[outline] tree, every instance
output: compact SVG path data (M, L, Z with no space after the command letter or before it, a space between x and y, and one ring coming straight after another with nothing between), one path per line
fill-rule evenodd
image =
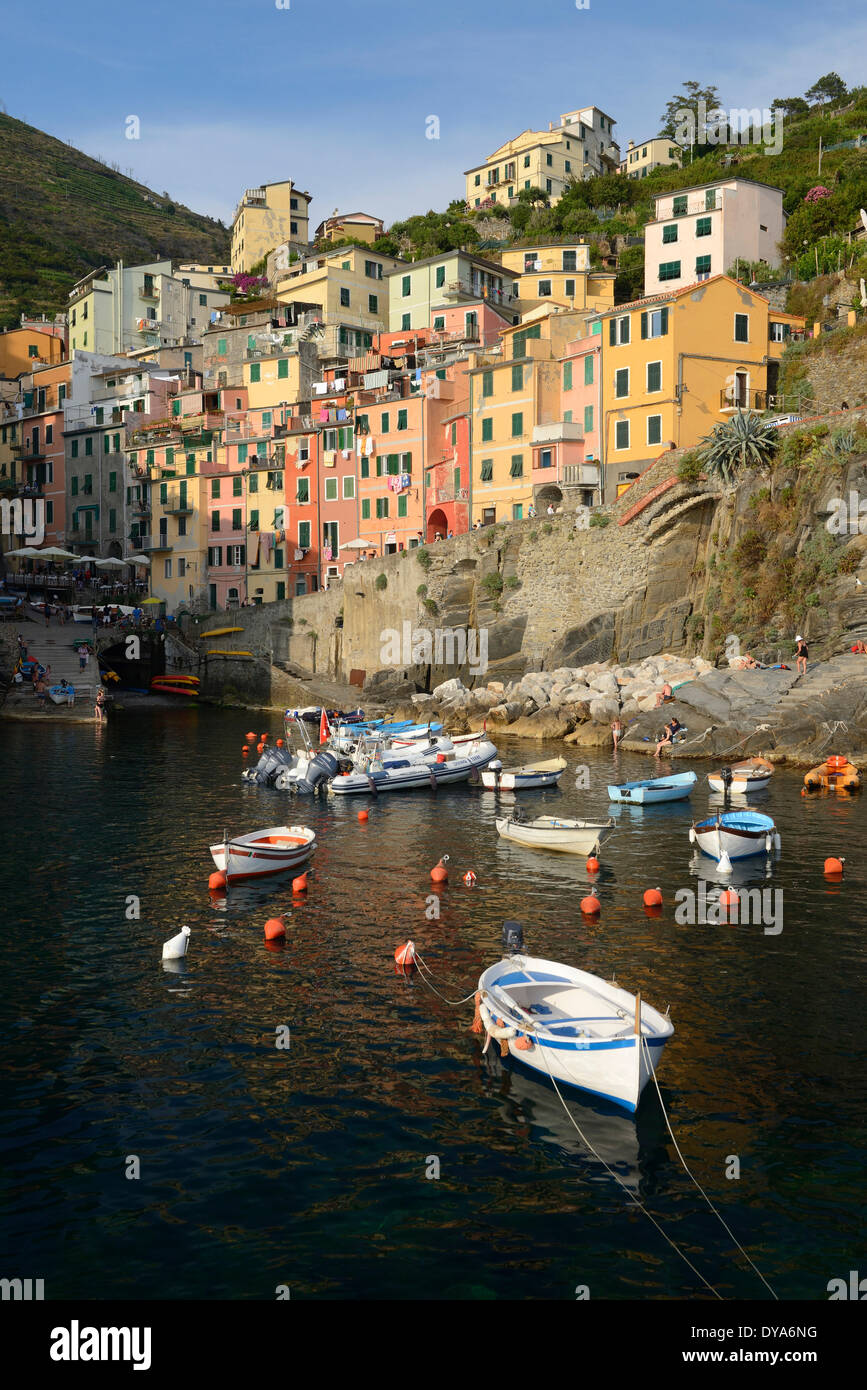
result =
M773 110L789 119L795 119L809 114L809 103L801 97L793 97L786 99L775 99L773 103Z
M836 72L832 72L817 80L814 84L805 94L810 103L823 105L825 101L831 102L842 99L848 94L847 85Z
M619 254L617 275L615 281L615 302L620 304L630 302L638 298L643 294L644 276L644 245L626 246Z
M536 185L528 189L522 189L518 192L517 197L519 201L527 203L533 207L540 206L547 207L549 202L547 194Z
M708 124L716 124L708 121L709 116L720 109L720 99L716 86L703 87L696 81L688 81L683 84L683 90L667 103L663 114L660 135L684 144L706 145ZM684 125L691 126L692 139L684 139Z

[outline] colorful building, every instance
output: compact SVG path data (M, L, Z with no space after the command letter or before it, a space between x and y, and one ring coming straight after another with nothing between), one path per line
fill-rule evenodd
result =
M234 272L247 272L277 246L285 242L299 251L305 250L309 240L309 206L312 195L297 188L291 179L247 189L236 209L233 219L231 237L231 261Z
M161 261L128 268L121 261L113 268L103 267L82 278L68 295L69 354L77 349L114 355L146 347L175 346L201 337L216 313L230 302L228 292L215 288L193 286L190 275L184 278L174 273L171 261Z
M550 302L575 310L590 309L601 311L613 306L615 272L591 268L589 246L581 241L570 244L542 245L501 250L499 258L504 267L518 276L517 292L521 315Z
M316 332L312 324L304 323L304 330L315 336L317 349L321 357L345 355L371 348L374 335L389 330L389 274L402 263L398 259L363 247L347 246L306 258L276 276L275 294L280 305L303 305L306 310L316 305L322 328Z
M371 244L383 236L384 228L382 220L366 213L358 212L349 214L335 214L320 223L315 232L315 238L317 242L325 241L332 242L351 237Z
M15 379L39 366L60 364L66 356L63 336L52 331L53 324L38 325L29 323L25 326L3 330L0 334L0 378Z
M482 301L507 313L513 322L517 320L517 273L485 258L466 252L454 250L441 255L398 265L388 276L389 322L391 332L403 332L435 326L438 318L444 321L448 308L463 307L462 331L466 337L478 337L478 302Z
M667 137L657 136L643 141L629 141L628 146L620 165L619 172L633 179L644 178L655 169L661 167L681 167L683 151L675 142Z
M613 135L615 121L598 108L592 106L561 114L559 126L549 122L548 131L527 130L498 148L485 161L465 172L465 198L469 208L487 207L499 202L507 205L515 201L520 190L537 188L547 195L551 205L557 203L571 183L618 170L620 152Z
M782 189L744 178L732 178L658 195L655 200L655 217L645 226L645 295L652 295L728 273L739 259L752 262L764 260L770 268L780 265L779 244L786 228Z

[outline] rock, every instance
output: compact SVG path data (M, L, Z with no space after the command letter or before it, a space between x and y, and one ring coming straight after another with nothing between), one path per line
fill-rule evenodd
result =
M619 688L616 678L612 672L608 671L595 676L591 679L590 683L591 689L597 691L600 695L616 697Z
M562 716L562 712L555 713L545 708L530 716L521 718L509 726L509 734L530 739L547 740L559 739L567 735L572 727L572 721Z
M640 711L637 701L631 700L625 700L621 708L620 713L621 719L625 721L627 719L636 716Z
M457 676L435 687L432 693L433 698L441 700L449 698L459 692L464 690L463 682Z
M418 706L426 704L433 700L433 696L426 693L416 693L411 696L411 703Z
M522 707L518 701L510 701L493 706L488 712L488 722L495 724L511 724L522 714Z
M505 687L502 681L491 681L487 683L487 690L498 695L503 695L505 692Z
M574 746L578 746L604 748L613 746L613 737L610 729L598 724L586 723L577 726L573 731L566 736L565 742Z
M589 702L589 708L591 719L596 722L610 722L618 716L619 710L618 701L614 698L602 696Z

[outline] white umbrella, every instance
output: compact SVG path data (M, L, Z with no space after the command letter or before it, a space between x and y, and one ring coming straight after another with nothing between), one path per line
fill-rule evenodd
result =
M96 567L103 569L121 569L125 567L125 561L111 557L100 559L94 562Z
M96 557L91 555L76 556L77 561L81 564L92 564L96 563Z
M75 554L59 547L55 546L48 546L35 552L36 556L46 559L53 560L74 560L78 558Z
M6 558L32 558L40 553L34 547L24 547L6 552Z
M358 538L343 544L338 548L341 550L365 550L375 547L376 542L362 538Z
M144 555L138 555L136 556L129 556L123 557L126 564L136 565L149 566L151 562L149 557Z

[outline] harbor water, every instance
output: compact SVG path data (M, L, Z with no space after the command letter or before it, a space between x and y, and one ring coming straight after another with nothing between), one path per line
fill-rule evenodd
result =
M274 1299L282 1286L296 1299L574 1299L582 1286L596 1299L712 1297L631 1200L637 1196L723 1298L770 1297L682 1169L652 1085L635 1116L570 1095L568 1105L593 1156L549 1087L512 1068L470 1031L473 992L481 970L498 959L503 919L522 922L527 951L601 974L670 1013L676 1029L658 1071L662 1099L686 1162L780 1298L826 1299L829 1279L846 1276L863 1245L865 919L865 804L862 798L801 797L802 771L779 769L753 807L775 817L783 849L737 870L737 884L781 890L779 921L738 924L675 920L677 891L719 893L714 866L688 842L690 821L714 807L702 764L689 802L616 809L617 830L601 851L599 920L581 919L588 878L584 858L526 850L498 839L493 818L515 800L470 785L375 798L298 797L241 784L241 747L248 724L282 734L278 717L192 708L112 720L106 727L11 724L4 727L2 1021L6 1060L2 1104L3 1272L45 1281L45 1299ZM296 821L316 828L319 844L307 898L293 902L290 875L209 897L210 844L230 833ZM651 760L571 749L559 790L520 794L526 812L607 817L607 783L654 775ZM393 951L412 937L443 995L395 972ZM502 743L504 761L556 756L564 747ZM263 922L286 908L286 946L266 949ZM162 964L162 942L191 927L188 956ZM430 868L448 853L450 881L432 905ZM661 917L646 915L641 894L658 886L665 897ZM825 879L824 857L844 854L843 880Z

